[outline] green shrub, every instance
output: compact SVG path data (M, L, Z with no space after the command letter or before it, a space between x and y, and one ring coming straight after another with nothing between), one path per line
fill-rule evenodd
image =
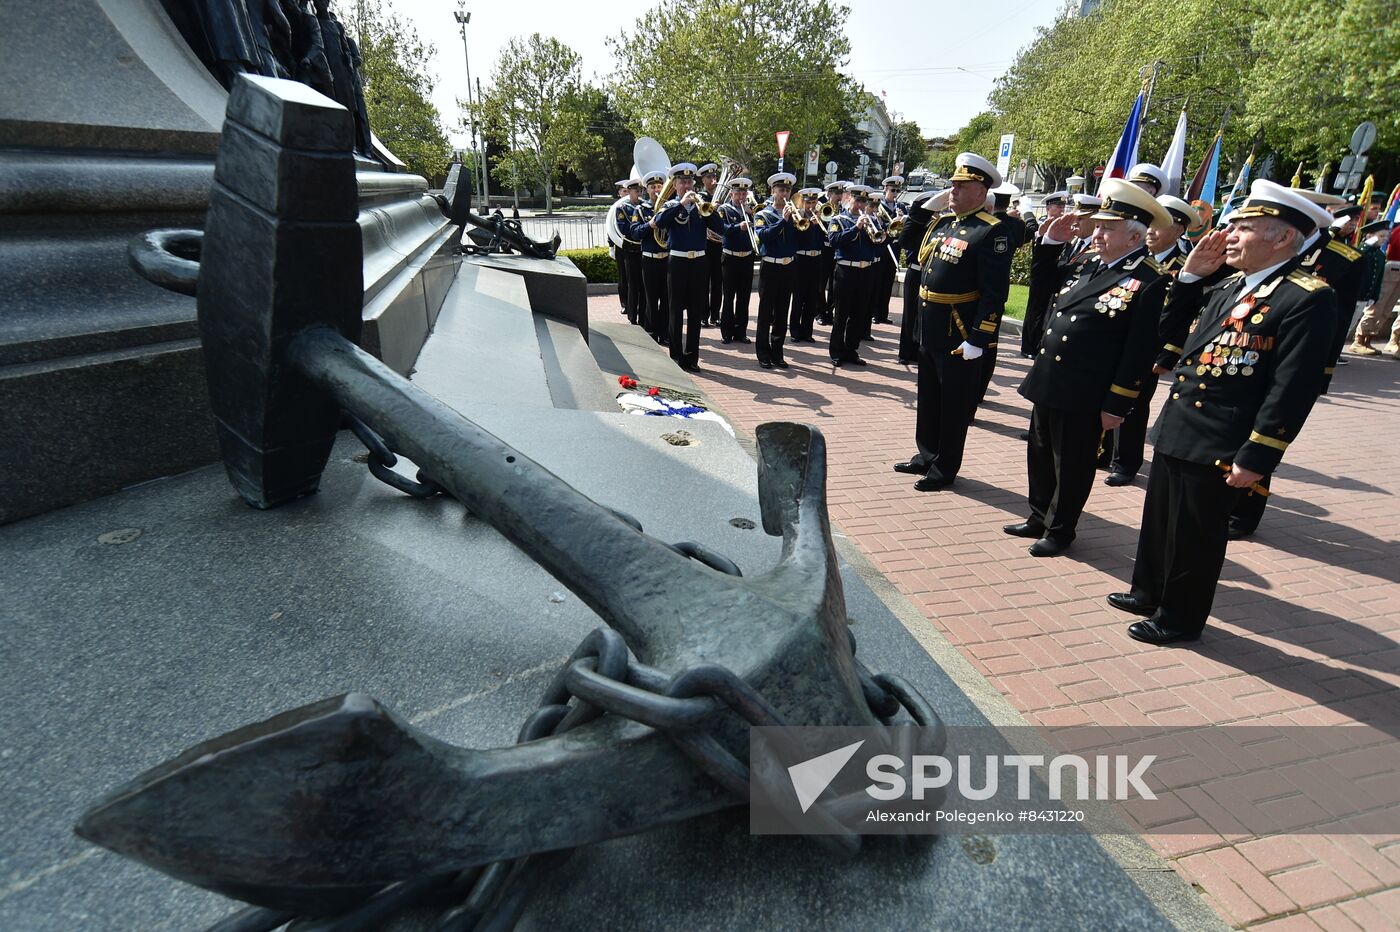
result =
M1029 285L1030 281L1031 246L1028 244L1016 250L1011 267L1010 281L1015 284Z
M610 256L606 247L598 247L589 249L561 250L558 254L571 260L585 275L588 283L616 283L618 278L616 261Z

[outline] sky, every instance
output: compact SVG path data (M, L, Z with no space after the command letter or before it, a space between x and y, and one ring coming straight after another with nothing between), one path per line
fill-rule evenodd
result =
M886 107L898 118L915 120L925 137L951 135L984 108L994 81L1013 62L1016 52L1034 39L1036 26L1050 26L1065 0L1003 0L1001 4L956 2L948 0L849 0L848 33L852 49L846 71L877 95L884 91ZM558 38L581 54L585 75L599 84L608 79L616 65L605 38L633 30L634 22L658 4L641 0L610 0L606 4L579 0L526 0L520 4L466 0L465 8L471 15L466 41L473 81L487 87L495 60L510 38L538 32ZM457 127L461 115L455 101L466 94L467 65L454 16L459 0L385 0L386 4L412 21L423 39L436 47L434 66L437 82L433 97L455 146L466 142Z

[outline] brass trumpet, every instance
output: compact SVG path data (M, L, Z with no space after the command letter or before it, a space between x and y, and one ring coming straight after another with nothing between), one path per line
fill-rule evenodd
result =
M810 226L812 221L810 217L803 215L807 212L801 208L798 208L793 201L788 201L785 205L785 211L790 211L787 218L798 231L806 231Z
M827 201L821 205L818 211L818 215L823 222L828 222L836 216L839 211L838 205L833 201Z

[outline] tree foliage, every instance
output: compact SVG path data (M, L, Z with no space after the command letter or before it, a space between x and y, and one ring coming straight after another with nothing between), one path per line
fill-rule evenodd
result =
M430 102L434 81L430 68L433 50L401 16L385 9L380 0L359 0L353 3L339 2L337 11L360 48L365 99L370 127L381 142L414 172L430 179L444 175L452 151L442 126L439 112Z
M507 185L533 186L537 182L544 186L547 210L552 209L553 188L562 167L581 164L603 147L603 139L590 129L590 117L597 102L581 80L581 56L568 46L554 38L535 33L527 38L512 38L498 59L488 88L476 106L489 134L507 143L507 151L494 166Z
M1369 118L1380 128L1373 166L1395 166L1400 144L1400 30L1392 0L1105 0L1094 14L1079 18L1070 7L1052 27L1044 28L995 85L988 108L959 132L957 150L972 150L991 158L1001 133L1016 133L1018 152L1031 151L1032 159L1058 176L1071 168L1085 174L1109 157L1137 92L1145 85L1153 62L1160 62L1140 146L1140 158L1158 162L1166 151L1181 107L1188 110L1188 172L1225 121L1221 176L1231 175L1257 140L1262 157L1272 153L1286 180L1300 160L1316 172L1325 161L1337 162L1356 123Z
M894 162L902 161L905 176L921 165L925 159L924 139L917 123L907 120L896 123L891 132L888 148L888 170L893 171Z
M789 166L815 143L826 149L836 141L852 94L839 70L850 48L843 31L849 9L830 0L781 5L751 0L663 0L659 7L637 21L629 33L608 41L620 64L613 91L630 127L639 135L655 137L675 161L694 157L708 162L723 153L747 164L757 177L759 167L776 159L775 130L791 131L787 150Z

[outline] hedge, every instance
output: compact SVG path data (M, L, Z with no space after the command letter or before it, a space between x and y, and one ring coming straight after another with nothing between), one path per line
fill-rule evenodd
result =
M609 255L606 246L587 249L561 250L558 254L571 260L585 275L588 283L606 283L615 284L618 279L616 261Z

